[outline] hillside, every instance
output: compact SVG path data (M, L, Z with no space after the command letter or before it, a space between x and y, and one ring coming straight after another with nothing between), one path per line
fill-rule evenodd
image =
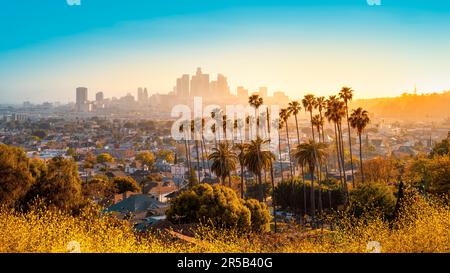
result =
M442 93L437 93L417 95L413 94L403 94L401 97L368 99L356 100L352 103L351 108L362 107L375 114L376 117L385 118L392 118L406 120L414 120L418 119L425 120L441 120L450 117L450 90Z

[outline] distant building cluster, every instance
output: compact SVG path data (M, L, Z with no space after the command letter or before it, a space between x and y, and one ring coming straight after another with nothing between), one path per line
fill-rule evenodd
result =
M273 96L268 96L268 87L260 87L258 91L254 92L250 92L242 86L237 88L235 95L231 93L226 75L218 74L216 80L211 80L210 75L203 72L201 68L197 68L196 73L192 76L188 74L181 75L176 81L175 85L172 91L166 94L162 94L158 93L150 95L146 87L139 87L137 90L137 98L129 93L125 96L120 98L105 98L104 92L97 92L95 96L95 101L89 101L88 96L88 88L84 87L80 87L76 88L76 98L75 109L77 113L103 112L132 109L137 110L159 112L169 112L172 107L177 104L184 104L191 105L194 97L202 97L204 103L212 103L221 105L232 104L246 104L250 94L259 94L264 99L267 104L275 104L285 105L289 102L289 98L281 91L277 91L273 92Z

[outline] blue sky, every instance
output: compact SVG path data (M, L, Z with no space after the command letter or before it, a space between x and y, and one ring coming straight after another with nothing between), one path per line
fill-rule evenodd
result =
M104 91L107 96L119 96L136 90L138 86L147 86L151 92L170 92L177 75L184 73L193 73L198 65L213 75L220 73L227 75L232 89L241 84L253 90L262 85L268 86L271 91L283 90L293 97L300 97L306 92L328 95L344 84L353 86L361 97L393 96L412 89L415 83L424 93L450 89L450 34L450 1L434 0L381 0L382 6L369 6L366 0L307 0L301 1L203 0L130 0L126 1L100 0L81 0L81 6L68 6L65 0L17 0L3 2L0 11L0 102L43 101L65 101L73 100L75 86L83 85L89 87L91 92Z

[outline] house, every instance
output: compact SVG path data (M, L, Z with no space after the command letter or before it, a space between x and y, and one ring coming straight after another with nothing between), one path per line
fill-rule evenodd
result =
M146 218L148 214L149 215L164 215L166 210L168 209L168 205L162 203L153 197L149 195L145 194L134 194L107 208L105 212L110 212L119 214L121 216L129 215L133 215L134 220Z

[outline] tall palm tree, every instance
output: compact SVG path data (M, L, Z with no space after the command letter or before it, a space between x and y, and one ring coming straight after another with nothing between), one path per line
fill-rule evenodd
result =
M247 147L247 151L244 156L244 161L245 165L249 171L256 175L258 181L259 187L259 201L263 201L264 197L262 183L262 171L270 166L271 162L275 159L275 155L271 152L267 150L263 150L262 146L267 144L268 142L267 140L263 140L259 137L255 138L257 139L251 141Z
M315 102L316 104L315 106L317 110L318 108L319 114L319 119L322 120L320 127L321 127L319 131L321 130L322 139L320 139L320 131L319 134L319 142L326 144L325 139L324 125L325 121L323 114L324 110L325 110L327 105L327 100L322 95L321 97L317 97ZM330 185L329 181L330 183L328 172L328 166L327 161L324 162L325 168L325 177L327 182L328 180L328 186L327 190L329 199L329 206L330 210L332 207L331 196Z
M202 118L201 121L201 138L202 156L203 164L204 168L208 169L210 175L211 171L209 168L209 162L205 162L205 157L207 160L208 156L208 152L205 139L204 136L204 131L206 123L206 122L205 118Z
M349 117L348 102L352 101L353 95L353 89L349 87L343 87L339 93L339 97L344 101L346 114L348 133L349 144L350 154L350 158L352 177L352 182L353 188L355 188L354 171L353 163L352 146L351 137L350 124Z
M327 102L327 108L325 114L325 116L329 121L334 123L335 133L336 154L337 164L339 170L341 181L341 185L342 189L346 191L347 187L346 186L346 180L345 169L341 150L341 145L339 127L340 122L345 114L343 102L338 100L336 96L330 96Z
M240 174L241 180L241 188L240 186L241 192L241 198L244 198L244 171L245 165L244 156L246 152L247 146L247 144L242 143L238 143L234 145L234 148L238 151L237 158L238 158L241 170L241 176Z
M184 121L179 127L179 133L184 135L184 140L186 157L186 161L189 175L191 174L191 169L192 171L190 160L190 151L188 142L188 138L186 133L187 121Z
M275 183L274 176L273 161L270 161L270 171L272 190L272 202L274 218L274 228L275 234L277 231L277 223L276 212L275 193ZM266 112L265 116L266 116L267 135L269 139L268 138L269 147L270 149L271 141L271 130L270 117L269 110L270 109L266 108Z
M362 133L363 131L370 122L370 120L368 112L360 107L358 109L354 110L349 118L349 121L352 127L353 128L357 130L358 135L359 139L360 153L360 165L361 177L363 184L364 182L363 166L362 153Z
M217 177L220 177L222 184L225 185L225 181L228 176L229 182L229 187L231 187L231 172L236 169L236 165L238 158L234 151L232 146L225 142L226 143L219 143L218 147L212 149L212 152L207 159L212 160L211 170L215 173Z
M316 100L314 95L312 94L309 94L305 95L302 101L303 106L305 110L310 112L310 117L312 136L312 140L315 141L314 126L312 123L312 119L313 115L312 113L315 108L316 104Z
M288 120L290 116L290 112L286 109L281 109L279 113L279 117L282 122L285 126L286 132L286 136L288 148L289 162L290 171L291 179L295 178L294 177L294 173L292 163L291 151L289 133Z
M311 176L311 215L314 221L315 217L315 198L314 181L314 177L315 167L317 162L323 162L326 157L326 145L322 143L317 143L311 139L308 143L303 143L298 145L294 152L294 157L298 164L307 166Z
M281 136L280 132L283 128L284 126L284 122L280 119L279 119L274 122L277 123L278 123L278 133L277 131L278 137L278 148L279 154L280 168L281 178L282 182L284 180L283 173L282 155L281 154Z
M193 135L196 152L197 170L198 182L201 183L200 168L200 159L199 144L199 137L198 135L199 129L201 126L201 122L199 125L199 120L191 120L191 127L190 125L192 135Z
M289 103L288 108L287 108L290 114L294 115L295 119L296 127L297 134L298 144L300 143L300 136L298 122L298 117L297 117L301 109L300 103L297 101L293 101Z
M321 143L320 138L321 140L320 134L321 136L321 129L323 126L324 122L323 117L322 119L320 115L314 115L312 119L313 126L317 129L318 135L319 143ZM319 191L319 210L321 213L323 209L322 198L322 185L321 168L322 163L320 162L318 162L319 169L318 167L317 170L318 177Z
M249 97L248 101L250 105L250 106L254 107L255 111L255 116L257 128L256 133L256 137L259 137L259 117L258 113L259 107L263 105L263 98L256 94Z

